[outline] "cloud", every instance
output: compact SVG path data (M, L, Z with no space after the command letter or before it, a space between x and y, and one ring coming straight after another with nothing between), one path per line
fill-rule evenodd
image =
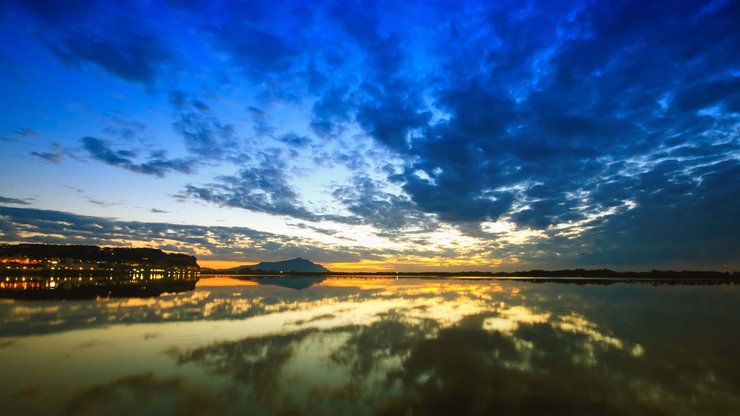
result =
M200 159L222 159L228 156L234 156L235 148L238 152L236 133L233 125L223 123L209 111L204 111L208 106L196 98L190 99L186 93L174 89L170 94L170 103L174 106L176 120L172 124L173 128L184 140L187 150Z
M306 136L302 136L295 134L288 134L278 137L279 141L284 143L292 148L299 148L307 146L312 144L312 140Z
M314 133L320 136L331 136L339 134L343 129L343 125L351 121L351 114L353 103L349 98L347 89L339 87L332 87L323 92L312 108L313 119L310 126Z
M695 86L679 91L673 102L673 103L680 111L688 111L697 110L711 106L720 104L724 107L738 101L737 98L740 93L740 75L723 79L707 81ZM728 108L729 111L737 111L737 108Z
M38 132L32 129L28 128L23 128L21 129L17 129L13 130L14 134L26 137L36 137L40 134Z
M232 2L223 4L216 18L209 19L204 29L214 47L221 51L227 52L233 63L239 67L247 77L261 80L270 83L274 81L289 81L290 77L298 76L302 81L315 82L321 77L311 65L316 49L326 49L318 41L322 36L321 20L317 19L316 7L309 7L299 2L283 2L279 8L267 1L260 0L252 2Z
M395 194L384 191L382 184L366 176L355 176L349 184L335 188L332 195L352 213L359 217L362 222L373 225L382 230L391 230L402 236L404 229L413 228L429 231L435 224L434 219L424 215L415 204L404 195Z
M505 218L522 227L546 230L556 226L588 220L599 213L620 213L614 224L639 214L660 215L670 222L703 225L714 215L721 214L723 223L734 222L724 211L708 207L728 205L719 192L734 180L730 169L714 171L714 182L692 178L694 192L674 193L672 205L661 206L639 201L643 194L633 194L637 207L632 210L621 210L632 193L624 192L621 197L595 189L619 188L614 171L644 170L648 172L659 167L659 155L675 147L689 145L701 157L686 155L668 167L671 175L737 159L736 119L724 112L735 102L737 78L730 75L738 61L725 59L740 40L728 17L736 12L734 5L722 4L715 10L699 16L694 6L687 4L669 11L659 4L644 9L630 2L611 5L592 3L521 8L514 5L496 5L465 22L459 13L450 19L450 31L434 33L428 43L436 45L437 81L429 89L423 76L416 81L402 75L415 69L401 59L380 77L371 69L366 75L376 89L365 89L365 102L357 111L357 122L375 141L392 149L405 160L404 173L388 177L400 185L417 209L453 224L477 223ZM352 33L368 56L392 54L372 30ZM677 206L694 207L699 194L713 201L687 218ZM702 252L701 245L686 237L683 254ZM627 262L630 238L611 254ZM661 192L663 183L642 181L647 193ZM612 217L596 223L606 234L620 232L609 226ZM678 258L663 251L652 253L654 259ZM429 96L433 104L431 108L418 97L421 91ZM718 107L713 116L696 110ZM669 228L659 230L668 242ZM674 43L676 38L689 39L684 43ZM639 160L656 160L642 165ZM435 13L445 13L443 5ZM689 87L677 89L682 82Z
M269 124L269 116L265 110L253 106L249 106L246 110L253 122L252 126L254 131L256 135L260 137L273 135L276 129Z
M687 267L692 264L736 264L735 253L740 252L740 244L734 232L740 227L740 220L733 213L740 209L740 201L733 197L740 192L740 163L736 160L727 160L696 168L688 172L676 160L663 162L650 171L631 178L620 178L617 186L636 204L635 208L622 215L610 217L604 224L585 236L586 241L592 240L594 251L582 254L583 259L590 264L617 262L623 265L638 264L648 266L657 259ZM607 190L603 197L607 198L614 194Z
M232 57L248 71L253 74L280 72L286 71L291 68L293 59L297 58L301 52L297 45L293 43L291 39L263 29L253 27L249 23L249 15L246 13L234 16L233 20L229 20L222 26L213 28L212 31L222 46L230 51Z
M358 124L369 134L381 143L395 150L403 152L410 147L409 136L412 130L425 127L431 118L431 113L419 108L418 97L409 96L402 92L407 85L401 84L395 86L399 91L392 93L375 90L367 100L359 109L357 115Z
M104 141L100 139L88 136L82 139L83 149L94 159L103 162L112 166L118 167L138 173L163 177L167 174L173 172L177 172L189 174L193 172L197 163L193 160L181 159L167 159L163 151L151 152L146 162L141 163L137 163L131 159L136 156L133 152L126 150L114 150Z
M277 215L284 215L296 218L314 220L318 217L300 205L298 192L289 183L289 178L278 155L262 154L260 163L255 166L242 168L235 176L220 176L217 182L205 185L188 185L182 193L182 197L192 197L225 206L241 208L258 212L264 212Z
M61 163L63 159L63 155L58 148L56 152L42 152L34 151L30 152L30 155L37 158L53 164L57 164Z
M147 6L118 3L113 5L96 1L71 1L64 4L51 6L44 1L17 1L16 6L26 11L39 20L37 30L42 41L62 62L69 66L80 67L84 64L93 64L111 74L127 81L137 82L150 86L154 85L164 66L174 59L168 47L160 36L143 22L147 20L141 16L152 12Z
M0 203L6 204L23 205L30 205L30 204L26 199L12 198L0 196Z
M103 132L116 138L122 141L130 142L139 138L148 133L149 127L145 121L124 118L117 115L113 115L105 114L105 119L108 125L104 128Z
M171 58L163 46L159 44L158 38L149 35L125 32L119 32L112 38L101 37L97 38L90 38L88 33L68 33L59 44L49 44L53 51L66 64L76 66L83 62L93 63L110 73L126 80L140 82L151 85L157 78L160 67Z
M223 156L229 148L229 144L234 143L234 126L221 124L217 119L194 112L186 112L180 114L178 119L173 125L174 129L185 139L185 143L188 149L191 153L198 154L208 158L219 158Z
M113 206L120 205L119 203L103 201L94 199L88 197L87 200L89 203L103 207L109 207Z

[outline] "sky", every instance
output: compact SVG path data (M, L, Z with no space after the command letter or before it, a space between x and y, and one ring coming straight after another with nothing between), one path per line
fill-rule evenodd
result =
M0 241L155 247L197 255L200 265L221 267L304 256L335 270L401 271L512 270L605 267L620 270L681 269L740 270L740 24L740 2L734 1L327 1L167 1L9 0L0 5Z

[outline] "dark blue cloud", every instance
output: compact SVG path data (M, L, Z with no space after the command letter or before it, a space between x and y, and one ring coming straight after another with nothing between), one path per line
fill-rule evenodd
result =
M23 199L16 198L12 198L0 196L0 203L6 204L23 205L29 205L31 204L27 201Z
M395 230L395 237L403 236L405 231L412 227L419 231L428 231L437 224L434 220L425 216L421 210L405 195L392 194L382 189L383 184L366 176L355 176L350 184L338 187L333 192L333 196L351 212L359 218L362 223L370 224L382 230Z
M324 137L340 134L344 125L352 120L350 116L353 104L349 97L347 88L334 87L326 89L317 101L313 105L312 111L314 118L310 125L313 131L318 135Z
M309 41L310 34L317 31L316 23L314 18L315 8L301 2L275 2L260 0L247 2L231 1L217 2L211 5L207 2L190 7L190 12L200 19L202 33L212 48L221 53L225 54L233 65L241 70L245 77L264 83L266 90L263 96L271 96L283 100L301 100L300 94L305 92L302 82L308 84L311 91L323 84L323 75L316 67L316 49L322 49L322 44ZM286 88L283 84L291 85Z
M30 1L13 1L19 10L23 10L36 19L36 30L43 43L64 63L71 66L79 66L89 63L96 65L105 71L124 80L142 83L149 86L153 85L159 76L162 68L175 58L163 38L157 35L156 28L146 24L148 14L153 12L152 5L118 2L105 2L94 0L75 0L62 2Z
M691 111L717 105L727 110L736 112L738 107L733 107L737 102L738 96L740 96L740 75L727 77L723 79L707 81L683 90L679 91L674 102L678 110L683 111Z
M736 160L727 160L687 171L681 168L681 163L675 160L660 163L656 168L635 177L621 178L615 182L615 189L600 189L599 199L607 200L614 197L630 198L637 204L636 208L617 216L610 217L605 223L588 234L584 240L590 242L594 250L583 254L583 259L591 264L617 264L621 266L638 265L648 267L658 259L685 267L695 264L710 268L714 264L736 264L740 246L736 233L740 228L740 219L736 214L740 208L740 202L736 196L740 193L740 163Z
M249 106L246 110L253 122L252 126L255 134L260 137L273 135L275 131L275 127L271 126L269 122L269 117L267 113L262 109L253 106Z
M57 24L87 16L95 11L100 2L93 0L73 0L62 2L50 2L43 0L25 0L14 2L16 5L30 12L45 22L51 24Z
M281 136L277 139L281 142L284 143L293 148L299 148L307 146L311 144L312 140L308 137L295 134L288 134Z
M40 134L38 132L32 129L28 128L24 128L20 129L15 129L13 132L14 134L26 137L36 137Z
M62 160L62 156L58 153L42 152L32 151L30 155L51 163L55 164L59 164Z
M243 168L236 175L219 177L218 182L202 185L188 185L180 196L187 198L196 198L224 206L243 208L248 210L311 220L319 218L300 204L298 192L289 183L289 178L279 154L265 154L260 156L261 160L257 165Z
M509 211L513 198L504 191L493 198L485 196L517 183L526 187L544 185L553 191L548 195L533 195L526 191L518 202L527 207L512 217L523 225L541 228L565 219L582 217L577 207L599 201L576 201L568 195L600 183L610 160L648 155L665 147L669 129L679 130L704 118L695 111L732 100L737 93L736 78L730 75L739 62L729 51L737 47L738 35L727 15L737 15L736 5L725 5L702 15L696 4L642 6L635 3L622 2L614 4L544 5L523 9L515 5L492 8L478 26L469 27L454 21L438 46L442 61L449 50L449 70L436 74L445 79L433 93L436 106L449 114L447 119L429 124L418 102L399 106L398 94L424 87L417 84L384 82L382 93L374 95L372 111L360 110L357 114L358 123L374 138L404 155L411 161L403 179L404 188L420 208L451 221L477 221L495 219ZM728 132L736 121L713 120L710 129ZM434 177L432 182L419 179L415 174L419 169ZM408 131L422 127L424 134L410 140ZM667 109L661 109L660 100L674 96ZM680 82L688 81L696 87L682 88ZM719 134L702 140L723 140ZM454 50L466 51L461 58ZM707 156L724 157L725 152ZM691 35L685 42L674 42Z
M29 153L31 156L52 164L60 164L63 160L64 156L64 152L59 144L53 144L51 151L33 151Z
M365 131L381 143L395 150L405 152L410 145L407 140L410 132L426 126L431 117L431 113L419 109L418 97L410 96L404 92L405 84L388 86L388 90L381 90L377 88L369 88L369 96L366 102L362 104L357 113L357 122ZM394 86L399 90L392 90Z
M165 47L159 44L159 40L151 35L127 32L118 32L112 37L91 37L89 33L81 33L68 33L59 41L48 41L49 46L62 61L70 65L78 65L83 62L88 62L96 64L109 73L130 81L136 81L152 85L157 78L160 67L171 58Z
M128 119L117 116L106 115L106 118L109 123L103 130L103 132L123 142L131 143L148 133L149 127L144 121Z
M255 74L288 71L292 66L292 60L297 58L301 52L298 46L292 43L291 39L259 29L250 26L248 21L228 21L225 25L213 28L213 33L237 61L247 69ZM246 17L237 15L236 19Z
M87 153L92 158L110 165L122 168L138 173L162 177L171 172L192 173L197 165L197 161L185 159L167 159L164 151L158 151L150 152L145 162L138 163L131 158L136 157L136 153L129 150L114 150L103 140L89 136L82 139L83 148Z
M196 98L190 99L183 91L175 90L170 93L170 101L174 108L176 121L172 123L173 128L183 139L187 150L197 157L203 159L222 159L232 155L234 150L238 150L236 132L233 125L223 123L209 111L204 109L210 108L206 104Z

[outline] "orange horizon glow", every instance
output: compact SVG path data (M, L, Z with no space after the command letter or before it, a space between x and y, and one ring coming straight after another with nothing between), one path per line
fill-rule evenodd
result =
M237 261L229 260L202 260L198 259L197 262L201 268L225 269L243 266L255 265L260 262Z
M502 264L502 260L486 260L474 258L470 259L449 259L438 257L427 258L416 256L407 258L397 258L386 260L373 260L365 259L354 262L335 262L319 263L333 272L356 273L367 272L371 273L380 272L392 273L397 272L436 272L489 271L500 268ZM261 261L205 260L198 260L198 264L203 268L222 269L227 269L258 264ZM510 264L517 264L519 259L508 259Z
M213 277L202 278L198 281L197 286L201 288L206 287L214 287L247 286L257 286L259 283L249 280L244 280L221 276Z
M347 262L325 263L320 263L333 272L377 272L382 271L389 272L393 272L397 270L393 264L380 261L366 260L362 260L357 262ZM259 261L243 261L221 260L197 260L198 264L203 268L226 269L242 266L258 265Z
M383 261L375 260L362 260L355 262L337 262L322 264L330 270L340 272L394 272L398 270L397 265Z

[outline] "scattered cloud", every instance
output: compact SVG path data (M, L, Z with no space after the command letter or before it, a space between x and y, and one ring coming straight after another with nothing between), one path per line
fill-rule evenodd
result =
M262 155L262 159L257 166L243 168L235 176L222 176L218 178L218 182L204 185L188 185L180 195L187 198L196 198L224 206L241 208L253 211L313 220L318 217L300 204L298 192L288 183L288 175L282 166L279 158L274 158L269 155Z
M154 85L164 65L173 60L173 56L160 36L136 14L145 11L152 6L116 4L113 8L105 2L93 1L71 1L61 7L50 7L45 2L31 1L16 1L15 5L38 19L38 33L43 44L63 63L72 67L80 67L86 64L93 64L108 73L127 81L137 82L149 86Z
M27 199L23 199L6 197L0 196L0 203L6 204L21 205L30 205L30 204Z
M136 153L128 150L114 150L103 140L93 137L83 137L82 142L83 147L89 156L96 160L101 161L109 165L126 169L138 173L163 177L167 174L173 172L177 172L189 174L193 172L196 164L193 160L181 159L167 159L164 151L150 152L145 162L137 163L131 158L136 156Z
M59 164L63 161L64 153L59 144L52 144L52 152L37 151L31 151L29 155L49 163L55 164Z
M183 139L187 150L200 158L209 159L222 159L232 154L237 144L236 132L234 126L230 124L224 124L209 111L203 111L205 104L196 99L190 99L183 91L175 90L170 93L170 101L174 108L176 120L172 125L174 129Z
M20 129L17 129L13 130L13 133L20 136L27 137L36 137L40 134L37 131L29 128L24 128Z

